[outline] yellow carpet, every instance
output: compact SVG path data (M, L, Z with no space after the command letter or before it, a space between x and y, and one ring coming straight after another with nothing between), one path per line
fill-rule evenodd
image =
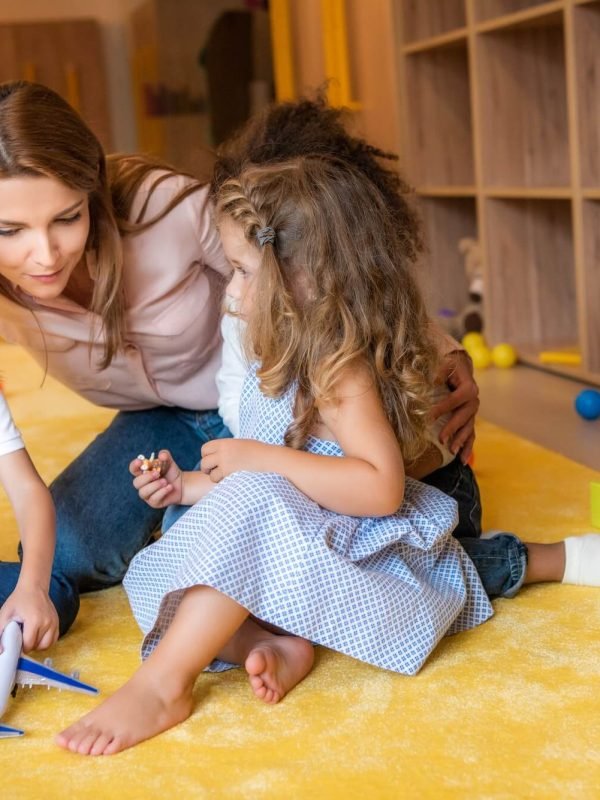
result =
M196 686L198 705L191 719L175 729L120 755L92 759L66 753L53 744L53 734L96 705L95 698L40 689L21 690L3 720L28 732L22 739L0 740L0 795L3 800L86 798L253 798L574 798L586 800L600 797L600 590L552 585L526 589L514 600L495 601L496 616L476 630L445 639L420 674L409 679L319 649L314 672L279 706L267 707L254 698L241 671L200 677ZM476 448L476 469L484 497L485 527L513 530L535 541L551 541L590 529L588 483L597 476L590 470L481 421ZM109 421L111 413L94 408L48 378L40 391L40 371L19 349L0 345L0 365L9 402L43 477L49 481ZM57 669L80 669L82 679L96 684L106 696L122 684L137 666L140 637L121 587L84 597L80 615L70 634L51 650ZM6 498L2 497L0 559L12 559L18 541ZM96 491L109 491L113 478L99 467Z

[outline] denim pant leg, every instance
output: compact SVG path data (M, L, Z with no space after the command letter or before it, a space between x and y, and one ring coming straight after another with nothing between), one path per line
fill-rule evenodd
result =
M528 556L527 546L517 537L508 533L501 533L487 539L462 538L460 542L476 568L485 590L489 597L502 597L511 598L515 596L523 585L526 571Z
M424 482L434 486L455 499L458 505L459 521L453 533L473 562L488 596L493 597L513 597L520 589L524 579L527 561L527 547L515 536L506 532L489 539L481 539L481 520L482 510L479 490L475 476L470 467L457 459L423 479Z
M477 537L481 537L481 520L482 512L480 494L476 479L470 467L463 464L459 458L455 458L451 463L439 469L422 479L422 481L439 489L457 502L458 506L459 520L453 534L458 539Z
M198 434L203 439L202 444L213 439L224 438L232 438L232 433L219 416L220 424L209 428L204 425L199 427L199 421L194 417L197 415L190 415L186 421L193 427L198 430ZM170 505L165 511L162 522L162 532L163 534L188 510L189 506L183 505ZM200 461L199 460L193 469L197 471L200 467Z
M186 410L160 407L151 410L118 413L111 423L50 486L57 512L57 539L50 593L59 615L61 635L66 632L76 617L80 591L90 591L109 587L121 581L133 556L146 544L162 518L162 510L153 509L139 499L128 471L129 462L138 454L168 448L183 469L191 469L197 462L202 439L185 421ZM0 563L0 603L4 602L16 585L20 565L16 563ZM207 430L220 428L223 422L214 410L202 414Z

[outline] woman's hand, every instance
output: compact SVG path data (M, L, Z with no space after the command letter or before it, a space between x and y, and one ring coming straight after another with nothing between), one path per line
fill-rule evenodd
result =
M183 474L168 450L162 450L157 454L163 469L142 472L139 458L134 459L129 466L129 471L134 477L133 484L138 492L140 498L153 508L163 508L170 505L181 503L183 494Z
M56 610L46 591L40 586L22 586L18 585L5 602L0 610L0 635L10 620L15 620L23 625L23 648L24 652L47 649L57 641L59 630L59 622Z
M217 483L232 473L244 470L257 472L268 471L264 464L264 455L274 446L253 440L237 439L224 439L211 440L203 446L201 452L202 458L200 467L203 473L207 474L213 483Z
M463 463L467 462L471 454L475 437L475 418L480 404L478 386L474 379L471 358L463 351L454 351L447 356L444 362L440 376L440 382L446 383L451 390L449 394L433 408L433 419L451 413L450 418L440 432L440 441L447 446L455 454L460 453L460 457Z

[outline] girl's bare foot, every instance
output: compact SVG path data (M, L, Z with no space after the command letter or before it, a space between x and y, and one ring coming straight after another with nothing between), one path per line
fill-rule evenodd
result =
M273 704L278 702L310 672L314 659L314 650L312 645L307 641L298 637L284 635L276 636L267 634L264 640L256 645L249 653L245 661L245 668L249 676L251 686L256 696L268 703Z
M156 735L176 725L190 716L193 706L192 685L180 691L173 691L173 687L157 685L155 680L149 680L142 668L122 687L102 704L56 736L56 744L75 753L90 755L109 755L119 752Z

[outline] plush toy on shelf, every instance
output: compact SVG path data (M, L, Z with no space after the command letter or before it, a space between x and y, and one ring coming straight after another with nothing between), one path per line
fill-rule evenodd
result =
M439 308L437 312L439 323L449 334L460 341L468 333L482 333L484 327L483 314L483 277L481 251L478 241L470 237L460 238L457 248L464 258L464 268L468 283L468 295L466 305L460 310L449 308Z
M459 251L464 257L465 271L469 284L468 296L469 301L459 314L459 324L461 328L461 336L471 332L481 333L484 327L483 310L483 300L484 286L481 248L479 242L470 236L459 239L458 247Z

